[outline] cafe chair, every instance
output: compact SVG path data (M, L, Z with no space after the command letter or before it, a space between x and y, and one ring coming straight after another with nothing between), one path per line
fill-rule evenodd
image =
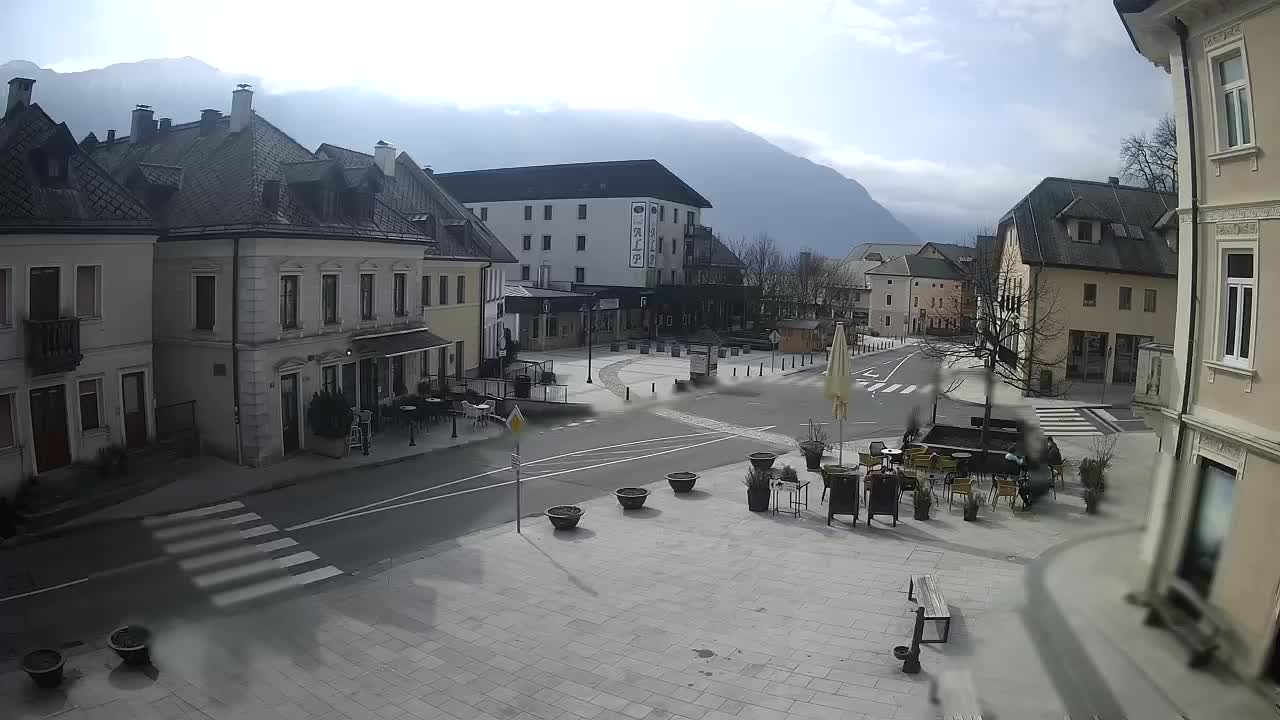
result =
M952 506L952 502L956 495L961 495L966 503L968 498L972 496L975 488L974 477L966 476L952 478L949 490L949 497L948 504L949 510Z
M1000 475L996 475L990 493L990 505L994 508L997 502L1002 498L1008 497L1011 511L1014 509L1014 504L1018 497L1018 489L1016 481L1006 476Z

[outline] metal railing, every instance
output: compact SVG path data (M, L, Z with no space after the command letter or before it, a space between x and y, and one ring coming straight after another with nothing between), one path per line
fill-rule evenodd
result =
M80 363L82 359L80 339L80 320L76 317L66 317L49 320L25 320L26 342L25 364L36 374L66 372L75 369Z
M513 380L500 378L470 378L465 381L465 390L489 397L495 397L501 399L527 399L536 401L556 403L568 403L567 385L559 384L530 384L529 389L529 394L527 398L519 397L517 391L517 382Z

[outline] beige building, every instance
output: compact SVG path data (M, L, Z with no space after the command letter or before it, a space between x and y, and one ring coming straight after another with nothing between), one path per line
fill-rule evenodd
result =
M1175 330L1167 343L1141 349L1135 399L1160 437L1157 478L1143 551L1145 590L1162 594L1175 577L1189 583L1227 624L1222 658L1239 673L1272 689L1280 682L1280 595L1280 555L1273 551L1280 537L1274 511L1280 506L1280 397L1269 381L1280 375L1280 337L1271 335L1261 317L1271 291L1280 285L1280 264L1263 249L1280 242L1280 168L1266 152L1280 146L1280 3L1231 1L1117 2L1117 7L1139 53L1169 72L1179 144L1178 219L1181 229Z
M0 121L0 264L0 498L13 499L26 477L46 475L76 462L92 462L101 448L111 445L140 449L154 437L151 289L155 229L146 208L115 182L76 144L65 125L53 121L32 99L33 79L11 79L5 115Z
M1018 315L1018 327L1037 329L1009 334L1006 358L1016 358L1019 376L1040 393L1082 396L1114 384L1132 384L1136 375L1138 346L1145 342L1167 342L1173 337L1177 263L1177 230L1172 220L1176 203L1174 195L1119 184L1115 178L1102 182L1047 177L1000 219L993 245L1001 281L1009 283L1009 303L1000 303Z
M939 243L927 243L912 254L894 258L864 272L869 290L869 324L871 330L890 336L961 333L972 327L973 287L970 276L973 251L971 247Z
M93 158L148 204L161 233L155 254L156 395L161 403L193 402L202 440L210 451L254 465L282 458L307 445L306 406L313 394L323 389L344 393L355 407L374 410L398 397L476 373L483 349L496 340L487 306L502 294L492 267L514 260L484 226L446 193L409 156L380 141L371 155L325 145L313 154L252 110L252 91L243 86L234 92L230 116L206 109L198 121L175 125L143 106L133 111L130 135L100 143L84 141Z

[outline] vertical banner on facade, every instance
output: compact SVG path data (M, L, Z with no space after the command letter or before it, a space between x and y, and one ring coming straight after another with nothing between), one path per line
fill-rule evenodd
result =
M647 224L647 245L648 267L653 268L657 267L657 242L658 208L656 203L650 203Z
M629 242L629 268L644 268L647 237L647 202L631 202Z

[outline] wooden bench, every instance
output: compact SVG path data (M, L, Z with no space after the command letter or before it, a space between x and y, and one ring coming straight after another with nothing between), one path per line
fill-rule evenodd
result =
M951 619L951 612L940 590L937 579L931 575L924 575L917 577L912 577L909 585L908 600L915 600L914 594L918 588L920 597L917 602L925 609L924 619L931 621L938 621L943 623L941 637L936 640L927 640L921 639L921 643L946 643L948 639Z
M1144 624L1170 629L1180 642L1190 650L1189 667L1202 668L1210 662L1219 645L1219 638L1224 624L1213 609L1203 600L1195 589L1182 579L1174 578L1169 582L1166 594L1153 597Z

